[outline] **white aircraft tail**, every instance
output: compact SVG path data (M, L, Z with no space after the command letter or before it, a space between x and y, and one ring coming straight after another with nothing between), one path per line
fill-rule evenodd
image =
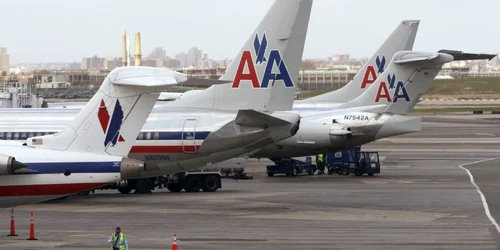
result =
M414 107L417 103L422 95L426 92L444 64L452 61L465 60L472 60L491 59L497 55L489 54L466 54L459 51L441 50L441 51L432 53L428 52L400 51L395 54L388 67L379 77L361 96L344 105L348 108L377 105L382 104L387 105L381 111L385 113L402 114L406 114L412 112Z
M97 153L121 156L127 156L139 133L157 100L159 94L165 86L189 82L188 78L183 74L165 69L145 67L121 67L110 72L97 92L79 113L67 128L56 134L38 137L28 138L26 145L36 147L65 151Z
M311 101L338 102L347 102L353 100L361 95L385 70L386 66L393 57L396 52L404 50L412 50L420 22L419 20L403 20L385 41L374 55L367 61L350 82L340 89L306 99L304 100Z
M171 107L182 107L205 108L225 110L253 109L260 111L275 111L292 110L306 35L308 27L312 4L312 0L276 0L257 28L250 36L240 51L220 79L231 81L230 84L213 85L204 91L194 93L188 97L183 97L173 102L165 105Z

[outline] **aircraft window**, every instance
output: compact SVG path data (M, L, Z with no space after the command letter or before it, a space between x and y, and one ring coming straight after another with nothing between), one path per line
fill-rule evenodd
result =
M20 133L16 132L14 134L14 140L20 139L19 138L19 134Z
M147 132L146 135L146 140L150 140L151 138L151 132Z
M144 135L143 134L141 131L138 136L138 140L143 140Z
M11 139L11 132L7 132L7 136L6 134L7 140L9 140Z
M3 140L4 136L4 133L2 132L0 132L0 140Z
M32 132L28 132L28 133L27 137L30 138L32 137Z
M22 132L22 136L21 137L23 140L27 139L26 136L26 132Z
M159 132L155 132L154 135L154 139L157 140L159 139Z

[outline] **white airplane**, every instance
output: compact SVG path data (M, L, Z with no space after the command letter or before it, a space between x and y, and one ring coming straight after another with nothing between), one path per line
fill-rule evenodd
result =
M126 67L113 70L106 78L98 91L82 110L76 115L64 129L51 135L39 136L32 134L24 142L0 141L0 208L5 208L48 200L99 187L138 175L144 170L144 162L126 157L136 140L137 135L144 124L158 97L161 87L189 81L185 75L170 70L144 67Z
M190 99L189 103L200 103L198 107L163 107L163 113L151 114L131 150L129 156L146 162L146 171L139 177L158 176L173 173L178 173L207 166L245 154L294 135L299 128L300 115L283 111L275 111L290 109L293 103L296 86L295 82L298 76L313 0L277 0L251 35L226 72L220 80L232 83L214 85L206 91L207 95L200 99ZM1 115L0 125L3 129L7 124L11 124L30 112L24 125L10 127L17 129L11 132L0 130L0 137L4 139L24 140L28 137L42 133L53 133L65 128L80 110L74 109L4 109Z
M495 58L495 54L479 54L463 53L459 51L442 50L438 52L424 52L402 51L398 52L394 55L387 68L367 89L362 95L351 101L340 105L330 111L315 112L305 111L294 111L301 114L301 126L297 134L276 144L265 147L250 154L251 157L262 158L296 157L345 150L383 138L420 131L421 127L420 117L414 117L409 115L420 98L428 89L430 85L445 63L460 60L482 60ZM360 110L338 114L339 110L356 108L362 108ZM337 114L328 114L333 111Z

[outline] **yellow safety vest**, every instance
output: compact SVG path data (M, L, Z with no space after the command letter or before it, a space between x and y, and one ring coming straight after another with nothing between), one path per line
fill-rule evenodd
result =
M124 242L125 236L123 233L120 233L119 237L119 241L118 245L120 250L125 250L125 246ZM112 234L113 243L114 241L115 243L116 238L116 234ZM116 244L112 244L111 247L113 249L115 245Z
M319 162L323 162L323 154L319 154L318 156L318 160Z

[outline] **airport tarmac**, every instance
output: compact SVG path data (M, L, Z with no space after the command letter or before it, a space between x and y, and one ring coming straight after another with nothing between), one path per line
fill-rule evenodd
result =
M4 232L0 237L0 249L108 249L107 239L116 226L121 226L129 241L130 249L170 249L173 233L177 234L179 249L402 249L500 249L500 233L487 216L481 197L464 169L460 165L500 157L500 141L497 136L499 123L469 120L431 119L424 118L424 131L379 141L365 146L362 150L378 150L385 158L380 176L364 177L331 175L286 177L282 176L266 177L264 164L252 160L245 172L255 175L253 180L224 180L222 189L215 193L172 193L158 189L149 195L121 195L111 191L100 191L85 197L76 196L63 200L15 208L18 237L7 237L11 211L0 210L0 219L4 226ZM470 171L488 203L492 218L500 221L500 198L497 189L500 177L499 159L462 166ZM36 241L28 241L29 212L35 212Z

